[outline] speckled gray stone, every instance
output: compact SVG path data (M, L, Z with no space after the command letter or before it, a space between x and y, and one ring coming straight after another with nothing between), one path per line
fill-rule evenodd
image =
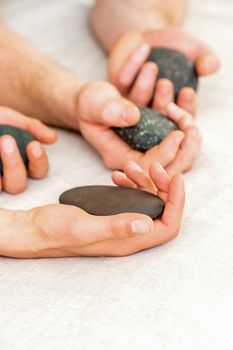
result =
M198 76L195 67L194 63L187 57L182 53L175 50L164 48L153 48L148 58L148 62L149 61L155 62L158 66L159 70L157 80L166 78L173 82L175 99L177 99L179 91L183 87L192 87L196 92L198 84Z
M140 151L145 152L154 146L159 144L165 137L173 131L177 130L178 128L176 124L165 116L151 108L140 108L141 115L141 119L137 125L131 127L119 128L114 129L121 138L128 143L131 147Z
M59 200L61 204L72 205L80 208L92 215L102 216L115 215L122 213L139 213L147 215L154 219L163 213L165 204L161 199L147 192L141 190L111 186L87 186L83 187L79 187L71 189L65 192L60 196Z
M19 128L13 126L5 125L0 125L0 137L4 135L10 135L15 138L20 153L22 158L25 165L26 167L28 164L28 159L26 153L26 148L29 143L34 140L33 136L29 133ZM3 169L1 159L0 160L0 174L3 174Z

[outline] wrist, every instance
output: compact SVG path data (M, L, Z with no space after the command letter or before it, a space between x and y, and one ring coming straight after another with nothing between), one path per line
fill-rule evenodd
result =
M27 211L12 211L8 210L0 209L0 256L10 257L15 258L32 258L41 256L41 252L47 248L46 244L40 235L34 223L34 213L36 209Z
M78 130L77 122L74 116L76 96L84 83L79 81L77 77L63 67L56 63L47 59L45 56L40 60L36 60L30 71L28 74L28 79L23 80L21 87L20 95L27 95L27 102L24 113L36 117L46 123L55 126Z
M97 2L91 13L91 25L97 37L108 52L112 49L119 37L128 32L143 32L149 30L162 29L170 25L169 24L167 17L162 9L154 4L149 6L147 2L142 2L132 3L130 0L126 1L116 1L102 0ZM111 31L108 29L111 28Z
M20 233L21 229L20 229L25 212L21 211L14 211L2 209L0 209L0 256L6 256L10 257L16 255L18 239L14 239L19 235L19 239L21 239L21 237Z
M62 67L52 62L50 72L50 76L47 77L47 81L42 86L38 86L38 89L42 92L36 95L41 97L41 101L38 101L38 104L44 106L45 110L44 116L40 116L43 121L55 126L62 127L70 129L79 130L78 121L78 116L76 112L76 101L79 94L85 82L80 82L77 77Z
M44 122L52 125L70 128L76 128L75 120L72 120L76 94L82 85L78 78L63 67L49 59L34 48L23 39L4 25L0 26L0 47L1 51L0 62L0 73L1 77L0 86L1 93L0 100L0 104L8 106L25 114L38 118Z

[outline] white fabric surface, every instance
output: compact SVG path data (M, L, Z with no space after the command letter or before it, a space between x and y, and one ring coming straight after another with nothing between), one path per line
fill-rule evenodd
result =
M232 326L233 322L233 263L232 252L233 246L232 229L233 189L232 185L233 149L233 136L232 65L233 47L232 42L233 0L192 0L185 24L186 29L208 41L220 55L223 65L220 73L201 82L199 97L198 123L204 136L204 142L202 150L194 169L186 175L187 203L181 232L178 238L166 245L124 258L85 258L30 260L23 261L0 258L0 350L31 349L95 349L159 349L200 350L214 349L233 350ZM85 1L64 0L60 1L8 0L2 1L3 13L9 24L43 50L47 54L64 64L85 79L104 79L106 59L89 32L87 24L88 8ZM51 169L48 179L38 182L30 180L28 190L21 196L0 195L0 207L11 208L27 208L57 201L58 195L70 187L87 184L110 184L110 172L104 168L98 156L88 144L74 133L59 131L60 139L56 145L48 147Z

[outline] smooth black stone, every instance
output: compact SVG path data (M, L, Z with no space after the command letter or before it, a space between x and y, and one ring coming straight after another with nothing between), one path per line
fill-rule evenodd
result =
M184 87L192 87L196 92L198 84L198 76L195 67L194 63L186 56L182 53L175 50L164 48L153 48L148 58L148 61L155 62L158 66L159 70L157 80L162 79L167 79L173 82L174 87L174 91L175 99L177 99L180 89Z
M177 130L178 128L176 124L165 116L158 112L153 109L147 108L140 108L141 116L139 123L134 126L130 127L120 128L114 128L118 135L125 141L133 148L138 150L142 152L145 152L150 149L154 146L159 144L165 137L173 131Z
M28 166L28 159L26 153L26 148L29 143L34 140L33 136L29 133L28 132L16 127L7 125L0 125L0 137L4 135L11 135L16 141L17 145L25 166ZM1 159L0 160L0 174L3 174L3 169Z
M72 205L80 208L90 214L100 216L105 216L114 215L122 213L139 213L147 215L153 219L161 215L164 209L164 202L159 198L147 192L136 189L124 188L113 186L86 186L84 187L79 187L71 189L65 192L60 196L59 200L61 204Z

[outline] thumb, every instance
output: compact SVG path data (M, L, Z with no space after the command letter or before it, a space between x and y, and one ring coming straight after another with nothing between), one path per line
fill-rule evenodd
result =
M90 83L84 86L77 99L77 103L80 119L89 123L103 124L109 126L117 126L121 127L133 125L137 123L140 117L139 109L131 102L126 99L122 98L118 90L108 82L93 82L95 83Z
M112 100L105 103L101 112L98 116L97 118L99 123L113 127L128 127L134 125L138 123L140 119L140 112L139 110L134 104L127 100L123 98L119 98L118 100Z
M208 75L217 72L220 66L220 63L216 56L213 54L209 54L201 57L196 61L196 68L199 75L202 76Z
M90 215L86 213L86 215L82 215L78 220L77 224L78 232L78 242L85 244L89 244L101 241L110 240L119 240L135 236L142 235L146 235L150 233L154 230L154 224L152 219L146 215L133 213L126 213L110 216L96 216Z

